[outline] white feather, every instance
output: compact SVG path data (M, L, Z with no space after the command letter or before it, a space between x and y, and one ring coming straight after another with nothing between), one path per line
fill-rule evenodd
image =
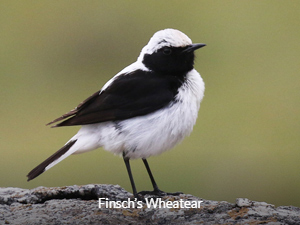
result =
M77 140L75 144L62 156L47 166L45 170L49 169L70 155L90 151L102 147L106 150L119 155L126 151L126 156L132 159L143 158L159 154L173 147L191 133L196 121L201 101L204 95L204 83L199 73L193 69L187 75L185 83L181 86L176 97L176 102L148 115L140 116L118 122L118 126L113 122L106 122L89 125L83 125L76 135L69 140ZM184 47L192 44L192 41L183 33L177 30L171 29L165 29L155 33L148 43L142 50L136 62L123 69L106 83L101 90L99 94L108 87L119 75L129 73L135 70L140 70L149 71L142 62L145 54L150 54L165 46Z
M188 73L186 82L179 90L177 97L177 102L150 114L125 120L119 122L118 129L114 122L108 122L89 125L84 125L79 131L71 140L78 139L83 147L72 153L74 154L86 152L94 149L100 147L115 154L121 155L123 151L128 152L126 156L133 159L140 158L146 158L150 156L156 155L172 148L185 137L190 134L196 121L201 101L204 95L204 83L198 72L194 69Z

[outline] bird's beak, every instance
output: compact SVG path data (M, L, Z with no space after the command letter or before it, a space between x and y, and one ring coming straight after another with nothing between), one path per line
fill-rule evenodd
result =
M182 53L187 52L191 52L203 47L207 45L202 43L196 43L198 44L193 44L189 46L185 49L182 51Z

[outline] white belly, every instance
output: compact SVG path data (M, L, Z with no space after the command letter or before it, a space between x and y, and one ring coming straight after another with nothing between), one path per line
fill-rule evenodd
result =
M159 154L174 147L178 143L183 140L186 136L190 134L196 121L201 100L202 100L204 92L204 83L197 71L193 70L187 75L187 82L180 88L177 96L176 97L177 102L162 109L150 114L116 122L108 122L82 126L81 130L71 139L79 138L83 141L85 136L89 139L91 148L81 149L75 153L79 153L91 150L101 146L106 150L119 155L125 152L127 157L134 159L137 158L147 158L147 157Z

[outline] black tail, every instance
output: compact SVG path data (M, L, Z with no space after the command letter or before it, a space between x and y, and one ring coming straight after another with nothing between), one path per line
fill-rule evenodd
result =
M28 180L26 181L29 181L35 178L44 172L46 167L53 162L59 158L69 150L74 144L77 140L72 140L48 158L32 170L27 174Z

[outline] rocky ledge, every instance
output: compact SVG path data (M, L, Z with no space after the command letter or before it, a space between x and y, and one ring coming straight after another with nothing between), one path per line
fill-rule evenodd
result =
M241 198L237 199L235 204L230 203L223 201L214 201L206 200L187 194L182 194L178 196L165 196L161 198L150 198L154 196L146 196L145 201L133 201L132 194L117 185L105 185L92 184L83 186L51 187L53 188L39 187L31 190L16 188L0 188L0 224L26 224L30 225L41 224L148 224L275 224L300 224L300 208L289 206L282 206L275 208L274 205Z

